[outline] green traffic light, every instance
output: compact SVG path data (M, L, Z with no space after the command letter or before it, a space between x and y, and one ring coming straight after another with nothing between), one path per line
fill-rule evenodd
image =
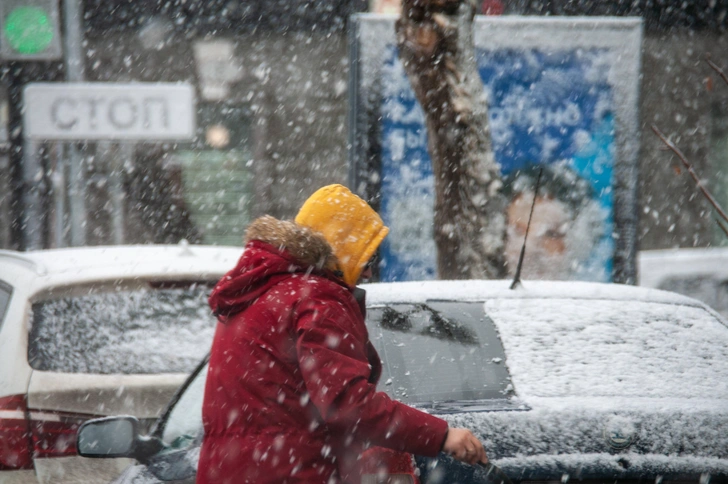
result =
M21 54L36 54L45 50L52 42L54 33L52 24L46 12L41 8L30 6L19 6L10 12L6 19L4 27L4 34L9 44L13 49Z

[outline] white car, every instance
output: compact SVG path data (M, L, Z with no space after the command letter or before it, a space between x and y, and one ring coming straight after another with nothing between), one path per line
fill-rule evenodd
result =
M716 484L728 482L728 325L719 315L699 301L670 292L622 285L569 282L528 281L510 291L510 281L430 281L367 284L367 328L384 364L379 387L393 397L445 418L454 427L469 427L484 443L490 459L515 483L650 484ZM206 368L201 364L197 373L145 438L134 418L120 416L87 422L79 432L79 450L88 457L133 457L138 460L114 484L194 484L202 437L201 412ZM362 476L362 482L391 482L431 484L495 484L494 474L456 462L442 453L438 459L415 457L420 471L415 475L387 476L387 467L371 462L377 473Z
M723 315L728 318L728 247L717 248L690 248L641 251L638 255L638 278L640 286L650 287L672 291L692 297L705 303Z
M206 303L211 286L236 264L243 248L184 245L93 247L23 252L0 251L0 483L79 483L106 482L124 468L124 462L90 461L76 455L75 436L78 426L88 418L123 413L136 416L144 424L155 420L180 384L209 350L216 321Z

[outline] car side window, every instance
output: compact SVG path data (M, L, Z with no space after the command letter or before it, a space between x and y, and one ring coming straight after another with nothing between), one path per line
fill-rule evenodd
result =
M378 387L394 398L406 403L427 405L431 403L467 400L488 400L509 398L513 388L505 363L505 353L493 322L485 313L483 302L463 302L429 301L425 304L391 304L367 308L367 322L372 342L377 349L383 362L383 373Z
M2 329L5 317L9 303L12 292L12 287L8 284L1 280L0 281L0 329Z

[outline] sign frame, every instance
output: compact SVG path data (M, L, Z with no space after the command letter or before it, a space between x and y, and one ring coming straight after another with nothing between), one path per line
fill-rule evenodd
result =
M612 60L609 67L608 81L612 88L612 106L614 113L614 159L611 189L613 193L612 229L613 251L611 259L610 282L636 284L636 263L638 227L638 170L640 139L639 134L639 82L643 28L642 19L635 17L563 17L475 16L473 37L476 48L510 49L542 49L547 52L562 49L598 49L606 51ZM382 141L384 126L381 102L388 87L382 85L386 68L383 53L395 45L395 15L358 14L351 17L349 36L350 62L349 163L349 183L355 191L379 209L383 201L382 162L387 150Z
M196 132L196 103L194 86L187 83L29 83L23 90L23 128L25 137L32 140L59 141L186 141L194 139Z

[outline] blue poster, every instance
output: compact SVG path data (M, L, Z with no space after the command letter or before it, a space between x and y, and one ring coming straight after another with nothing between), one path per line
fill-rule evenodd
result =
M610 281L615 250L613 181L615 161L615 124L614 91L608 80L610 65L608 50L597 48L542 51L534 48L477 49L477 64L489 101L489 121L495 157L500 167L508 203L508 222L506 256L509 272L513 274L521 247L539 170L543 168L542 184L536 201L523 270L523 278L601 281ZM381 83L381 214L391 231L382 248L380 278L384 281L436 279L436 252L433 234L434 184L422 109L416 99L398 57L397 48L389 44L384 56Z

